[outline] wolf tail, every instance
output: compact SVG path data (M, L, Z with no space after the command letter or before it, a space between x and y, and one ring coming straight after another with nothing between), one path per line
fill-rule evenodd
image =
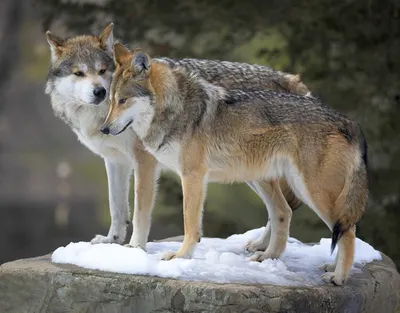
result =
M367 205L369 184L368 179L368 170L367 147L366 141L363 133L359 125L355 124L352 128L351 140L359 154L359 158L360 158L346 179L343 189L334 205L340 209L336 222L333 227L332 234L331 253L333 252L338 242L344 233L346 232L358 222L365 210Z

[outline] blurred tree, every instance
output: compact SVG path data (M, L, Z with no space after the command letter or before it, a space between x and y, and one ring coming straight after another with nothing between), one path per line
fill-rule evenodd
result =
M14 54L18 47L18 35L21 19L21 12L23 3L20 1L5 0L0 3L0 28L2 31L0 34L0 74L0 92L5 87L7 82L10 77L10 74L15 64L13 63ZM0 120L0 132L1 134L2 125L6 121ZM0 139L0 155L1 157L2 146L2 142ZM4 103L0 103L0 112L2 111Z
M322 0L275 0L271 1L257 0L240 1L228 0L213 1L209 0L174 0L166 1L144 0L137 1L119 0L97 1L37 0L42 9L45 30L55 21L61 21L74 33L81 33L91 25L93 31L98 31L112 20L116 25L116 34L129 43L139 44L154 53L174 57L194 57L236 60L266 64L290 72L302 72L305 81L317 95L330 105L345 112L363 126L369 145L371 196L369 209L360 224L358 234L394 258L400 264L398 241L400 237L397 226L400 221L400 211L394 209L400 207L400 166L398 161L400 157L400 127L398 121L400 117L400 57L400 3L395 0L371 0L367 1L347 0L338 1ZM234 226L229 229L242 230L241 221L231 218ZM259 213L264 209L261 203L254 204ZM161 194L165 194L166 188L162 184Z
M22 1L3 0L0 5L0 18L1 22L0 25L1 29L0 44L1 48L0 53L0 72L2 73L0 76L0 88L2 88L6 82L9 77L11 71L14 64L12 61L14 57L14 53L18 48L18 33L20 26L22 5Z

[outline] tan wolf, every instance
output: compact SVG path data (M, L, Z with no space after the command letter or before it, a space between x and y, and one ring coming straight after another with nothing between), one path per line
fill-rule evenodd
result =
M110 110L102 128L103 132L118 136L125 128L133 129L141 140L145 148L161 162L179 174L182 182L185 238L179 250L165 254L164 259L190 257L201 235L202 210L207 181L218 181L223 183L252 181L264 188L267 205L274 209L270 226L283 239L287 240L290 210L280 189L279 179L285 178L297 197L313 209L332 231L332 252L338 242L339 247L336 263L327 267L328 272L323 275L323 280L341 286L348 276L354 258L355 226L365 210L368 197L366 143L361 129L358 124L348 119L313 97L299 96L270 91L229 90L210 84L198 75L181 67L171 68L162 62L152 59L139 49L132 53L119 43L115 43L114 48L115 69L110 94ZM271 257L271 244L266 251L255 255L253 259L260 261Z

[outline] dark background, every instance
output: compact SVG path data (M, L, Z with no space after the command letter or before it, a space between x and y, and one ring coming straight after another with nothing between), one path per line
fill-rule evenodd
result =
M109 223L106 177L102 160L91 153L77 141L71 130L53 115L48 97L44 93L44 84L49 62L49 49L43 33L48 29L61 36L89 33L97 34L111 21L115 23L115 34L131 47L142 47L155 56L209 58L264 64L285 71L302 74L303 79L315 95L361 124L366 135L369 147L371 194L368 209L358 227L357 236L388 255L400 266L400 196L400 75L400 6L398 1L383 0L355 1L293 0L259 1L199 0L137 1L117 0L101 1L1 0L0 6L0 262L47 253L71 241L90 240L96 232L106 233ZM265 225L267 218L266 211L261 201L244 185L221 185L211 184L207 196L204 226L205 236L225 236ZM162 177L154 215L151 239L183 234L180 183L172 173ZM291 235L303 241L314 241L330 236L328 229L309 208L302 206L292 217Z

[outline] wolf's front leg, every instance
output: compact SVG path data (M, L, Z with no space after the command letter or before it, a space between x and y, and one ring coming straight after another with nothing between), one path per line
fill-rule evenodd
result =
M184 232L184 240L180 248L176 253L172 252L168 252L163 256L163 260L169 260L175 258L190 258L198 241L200 241L202 233L201 227L202 223L202 211L206 186L206 174L204 170L200 170L198 171L192 171L189 173L183 174L181 178L182 182L183 194Z
M133 233L130 241L127 246L136 248L136 246L146 251L146 244L147 242L151 224L151 215L154 203L156 192L156 182L158 177L157 160L144 150L143 151L135 153L136 159L136 167L134 172L135 178L135 197L133 221Z
M113 163L109 161L105 160L105 162L108 180L109 200L110 213L111 217L111 225L107 236L97 235L91 241L92 244L105 243L116 243L120 244L124 242L126 235L126 229L129 224L129 185L132 168L129 166L117 163Z

